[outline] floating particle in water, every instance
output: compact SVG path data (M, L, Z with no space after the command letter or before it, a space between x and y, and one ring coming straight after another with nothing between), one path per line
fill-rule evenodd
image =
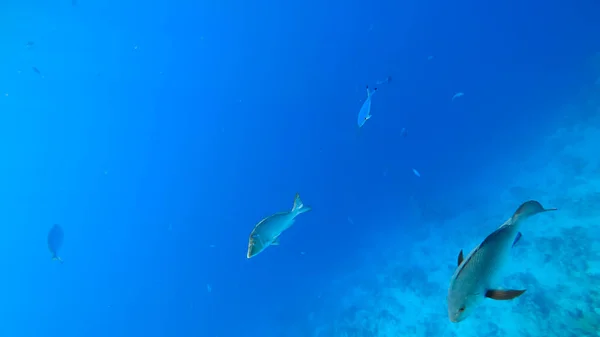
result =
M421 176L419 172L415 169L413 168L412 170L415 176L419 177L420 178Z

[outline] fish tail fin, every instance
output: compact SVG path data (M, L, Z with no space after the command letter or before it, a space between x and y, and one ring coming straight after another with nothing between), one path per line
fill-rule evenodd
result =
M374 90L369 90L369 86L367 84L366 88L367 94L367 98L369 98L379 89L376 87L372 89Z
M293 204L292 212L296 214L295 215L301 214L310 211L312 208L309 206L305 206L302 201L298 193L297 193L294 200L294 206Z
M520 205L511 218L513 223L515 223L518 221L524 220L530 217L539 213L558 210L555 208L551 208L545 209L538 201L530 200Z
M61 257L55 255L55 256L52 257L53 262L54 261L59 261L62 265L64 262Z

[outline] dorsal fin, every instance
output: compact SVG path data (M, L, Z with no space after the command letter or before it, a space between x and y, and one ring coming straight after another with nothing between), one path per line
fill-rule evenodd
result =
M536 214L549 211L554 211L558 209L552 208L547 209L542 206L538 201L530 200L520 205L513 215L512 218L512 222L514 223L520 220L523 220L527 218Z
M458 262L457 266L460 266L464 259L463 252L463 251L462 249L459 253L458 258Z

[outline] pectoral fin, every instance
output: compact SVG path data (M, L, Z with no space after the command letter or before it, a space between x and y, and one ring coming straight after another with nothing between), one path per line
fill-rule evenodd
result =
M272 245L276 246L279 245L280 245L279 237L275 238L271 244Z
M490 298L496 300L511 300L518 297L523 294L526 290L495 290L491 289L486 291L485 297Z
M513 247L518 243L522 236L522 233L520 232L518 232L513 242L513 246L512 244Z
M457 266L460 266L464 259L463 252L463 251L462 249L459 253L458 258L458 262Z

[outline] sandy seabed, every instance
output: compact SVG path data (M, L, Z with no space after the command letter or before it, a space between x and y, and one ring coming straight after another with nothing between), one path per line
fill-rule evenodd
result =
M482 209L467 211L434 226L406 252L388 251L385 262L359 270L354 273L374 275L371 281L356 281L361 278L349 276L343 281L338 279L332 287L338 288L337 303L309 313L305 322L307 329L295 327L285 336L338 337L393 337L404 336L427 337L490 337L494 336L537 337L575 337L600 336L600 108L595 108L585 116L577 116L579 123L565 123L543 142L545 148L540 148L525 162L517 163L523 168L505 188L489 210ZM449 322L446 309L447 288L460 248L467 253L510 216L520 203L532 199L538 200L546 207L557 207L560 211L536 215L523 226L523 237L514 250L513 260L501 284L503 288L528 289L524 295L512 301L499 301L487 300L466 320L457 324ZM459 235L449 230L458 228Z

